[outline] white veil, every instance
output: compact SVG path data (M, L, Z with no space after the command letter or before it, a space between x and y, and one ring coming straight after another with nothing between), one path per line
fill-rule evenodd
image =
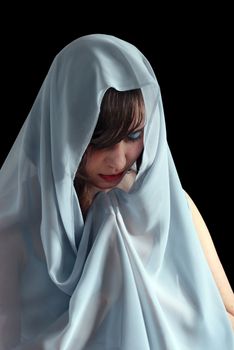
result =
M0 349L123 350L221 350L233 350L233 333L219 292L208 266L193 225L192 219L186 200L167 142L163 107L159 87L152 68L141 52L131 44L112 36L97 34L82 37L67 45L55 58L26 120L1 170L0 179L0 285ZM142 163L134 184L129 193L117 189L97 194L84 223L73 181L76 171L96 125L101 101L105 92L110 86L119 90L142 89L146 108L146 122Z

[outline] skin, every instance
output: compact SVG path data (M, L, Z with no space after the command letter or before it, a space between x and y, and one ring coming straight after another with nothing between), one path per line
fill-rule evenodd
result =
M140 155L143 149L143 133L142 131L140 138L134 141L128 138L109 148L105 149L94 150L91 148L87 150L87 160L85 169L91 189L93 189L93 196L98 190L107 191L115 187L121 188L126 191L130 189L135 179L136 173L133 171L128 171ZM206 225L197 207L189 195L185 192L186 198L190 208L194 225L200 242L209 266L221 296L233 329L234 331L234 295L227 277L220 261L210 234ZM99 175L113 175L123 173L120 177L110 182L104 179Z
M189 195L185 193L191 212L194 225L203 250L217 286L219 290L221 296L233 329L234 331L234 295L230 284L224 270L219 258L210 234L208 229L198 209L193 201Z
M134 171L127 171L140 155L143 149L143 132L141 136L137 141L130 141L128 137L114 146L105 150L101 150L95 151L90 148L88 151L88 159L86 165L86 171L89 176L90 186L96 191L102 190L107 191L114 187L119 187L126 191L130 189L135 179L136 175ZM220 261L209 232L203 219L196 206L189 195L185 193L191 212L195 228L200 242L208 263L221 296L233 329L234 331L234 295L224 270ZM12 232L12 235L9 235L9 240L4 239L0 245L0 264L3 256L2 264L5 264L5 258L4 253L10 250L16 253L12 255L10 263L3 272L7 273L0 278L1 280L5 279L9 284L8 288L13 292L8 295L5 291L6 285L2 289L0 285L0 299L5 301L1 308L4 313L4 306L14 305L15 307L19 302L18 298L19 296L18 292L19 288L18 269L23 267L27 257L23 242L18 232ZM11 331L8 340L8 346L14 346L16 340L20 335L20 322L17 314L13 319L9 314L5 319L5 324ZM107 182L100 178L99 174L104 174L109 175L121 172L123 170L125 175L113 183ZM5 277L11 275L11 279ZM1 297L2 292L5 297ZM15 331L15 337L12 335Z
M118 186L123 180L129 170L142 153L143 147L143 125L141 125L136 129L127 135L125 139L122 140L118 143L110 147L102 149L96 149L91 146L89 146L86 152L86 161L84 171L87 178L87 181L94 193L99 190L106 191Z

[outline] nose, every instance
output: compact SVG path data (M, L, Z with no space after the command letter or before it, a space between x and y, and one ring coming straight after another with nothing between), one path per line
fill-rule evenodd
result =
M125 141L120 141L120 142L110 147L107 151L105 159L106 164L113 172L117 174L125 170L126 165L127 161L126 154L126 148L124 142Z

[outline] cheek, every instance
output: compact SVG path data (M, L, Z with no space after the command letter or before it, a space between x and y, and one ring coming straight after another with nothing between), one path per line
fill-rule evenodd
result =
M137 160L137 159L140 155L143 150L143 141L138 143L136 144L138 145L134 145L130 151L130 154L129 152L131 159L132 160Z
M144 144L143 137L137 146L137 155L138 153L137 157L139 157L142 152L144 147Z
M91 151L87 152L87 157L86 159L85 170L88 174L89 173L95 170L99 165L102 161L102 153L99 151L93 151L89 150Z

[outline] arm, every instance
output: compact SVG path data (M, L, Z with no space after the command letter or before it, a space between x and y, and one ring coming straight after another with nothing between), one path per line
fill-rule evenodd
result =
M204 252L218 288L220 292L223 302L227 311L232 324L234 330L234 295L231 287L222 265L220 261L216 250L209 232L207 227L203 219L196 206L188 194L186 193L187 200L191 211L194 224L196 230Z

